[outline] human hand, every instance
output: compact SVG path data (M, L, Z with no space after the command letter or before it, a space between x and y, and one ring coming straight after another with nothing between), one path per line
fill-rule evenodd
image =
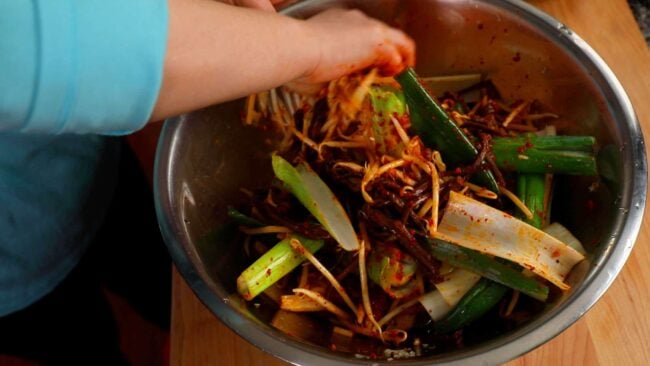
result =
M313 40L309 45L317 48L316 53L319 57L312 70L300 78L289 84L291 88L304 92L313 91L316 85L368 67L377 67L382 75L389 76L397 74L407 67L415 64L415 45L412 39L401 31L390 27L380 21L370 18L358 10L330 9L307 20L304 24L307 29L311 33Z
M237 6L258 9L268 11L275 12L275 6L286 1L287 0L220 0L221 2L232 5Z
M313 92L325 82L365 68L376 67L385 75L395 74L414 63L414 43L407 35L357 11L341 10L329 10L304 21L274 14L270 11L254 11L216 1L169 0L169 32L164 67L163 81L151 119L158 120L286 84L301 92ZM222 0L232 4L273 4L274 0Z

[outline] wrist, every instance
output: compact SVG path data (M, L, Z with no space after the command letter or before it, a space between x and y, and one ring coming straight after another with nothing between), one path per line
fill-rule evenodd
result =
M320 33L309 21L303 20L297 20L297 26L300 28L298 33L303 35L304 39L301 39L301 44L304 48L302 53L303 61L303 66L299 75L295 80L304 81L308 81L313 78L313 76L321 64L324 56L323 51L323 43L324 41L320 35Z

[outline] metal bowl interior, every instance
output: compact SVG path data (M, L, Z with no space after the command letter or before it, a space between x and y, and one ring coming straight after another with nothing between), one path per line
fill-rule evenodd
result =
M524 3L502 0L427 0L303 1L285 10L289 14L302 18L331 6L353 6L389 23L402 27L416 40L418 48L418 70L421 75L443 75L473 72L483 72L493 81L506 100L536 99L561 116L559 126L561 133L595 135L599 141L600 188L595 195L586 188L593 181L579 178L561 179L560 199L554 202L554 215L574 232L589 248L589 261L575 269L569 279L573 289L548 305L542 313L518 329L461 351L406 361L408 365L444 363L496 364L518 356L554 337L584 314L606 290L622 267L632 248L639 229L646 197L647 171L643 137L629 100L613 74L591 48L562 24ZM155 196L161 229L177 267L198 296L212 312L237 333L260 348L295 364L349 365L363 363L352 355L331 352L326 348L299 341L277 331L264 322L264 318L235 297L235 278L246 265L230 230L224 228L226 207L244 199L239 189L265 186L271 177L268 147L260 131L240 125L241 100L184 115L166 122L158 148L155 178ZM596 201L598 212L588 211L584 204L587 199Z

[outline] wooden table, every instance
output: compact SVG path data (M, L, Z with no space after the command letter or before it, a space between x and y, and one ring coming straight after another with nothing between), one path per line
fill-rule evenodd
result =
M605 295L590 312L566 331L548 343L513 361L507 365L650 365L650 266L644 262L650 259L650 221L646 219L633 252L621 274ZM530 2L562 21L584 38L605 60L616 74L630 96L648 139L650 128L650 54L625 0L538 0ZM171 365L222 365L245 366L252 365L279 366L287 364L264 353L237 336L217 320L198 300L176 271L173 277L173 296L171 342Z

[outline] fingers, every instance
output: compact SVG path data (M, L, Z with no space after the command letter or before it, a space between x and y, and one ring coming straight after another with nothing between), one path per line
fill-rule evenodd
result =
M410 66L414 66L415 62L415 44L413 40L402 31L395 28L390 27L384 23L375 19L370 18L362 12L357 10L348 11L360 20L364 20L373 23L377 36L382 42L383 58L375 60L377 66L385 66L384 74L389 76L397 73Z
M381 41L377 48L377 53L372 63L375 65L384 76L391 76L403 71L406 67L413 66L415 61L415 46L413 41L406 34L399 30L389 27L383 23L377 22L379 29Z
M234 0L234 4L238 6L252 8L266 11L275 12L274 3L280 2L276 0L275 1L265 0Z
M296 1L298 0L270 0L271 3L275 6L283 5L287 5Z
M277 7L281 6L285 6L297 1L298 0L236 0L241 3L240 6L244 6L246 7L275 12Z
M324 46L321 59L325 61L314 76L317 81L324 81L324 76L342 76L342 74L354 72L369 67L378 67L382 75L391 76L397 74L407 67L415 65L415 45L412 39L404 33L366 15L358 10L331 9L317 15L309 20L321 26L320 30L322 34L319 43ZM346 65L345 70L335 69L339 65Z
M389 76L395 74L401 66L402 62L402 58L396 48L391 42L383 41L376 44L373 53L369 55L366 62L359 64L360 69L371 67L375 67L379 69L380 74L384 76Z
M392 28L388 28L388 36L389 40L393 43L397 51L400 55L405 65L411 67L415 65L415 45L414 41L403 32L399 30Z

